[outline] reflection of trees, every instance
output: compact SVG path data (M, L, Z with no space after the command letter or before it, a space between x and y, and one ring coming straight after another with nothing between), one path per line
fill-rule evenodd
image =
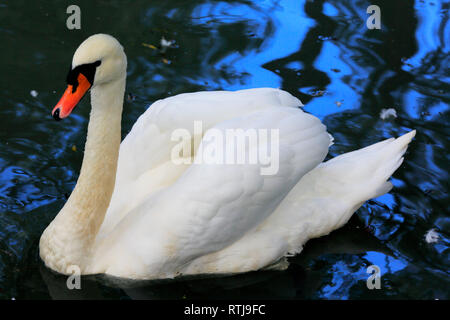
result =
M381 290L368 290L364 282L362 281L353 286L349 292L351 296L357 299L406 299L421 300L448 299L448 292L447 287L443 284L449 278L445 275L427 270L413 265L408 265L407 267L394 273L386 274L381 276Z
M400 99L406 88L406 84L410 83L413 79L412 75L402 70L403 60L413 55L417 50L415 38L415 31L417 24L417 20L414 13L414 0L409 0L401 3L393 1L376 1L371 4L376 4L381 7L383 28L387 29L387 32L379 33L368 29L364 32L363 37L369 39L374 38L381 41L372 46L371 51L379 58L382 63L377 67L376 71L370 74L370 80L363 91L364 101L369 100L373 103L364 103L361 107L364 112L371 114L377 114L379 109L377 107L381 101L385 105L390 106L401 101ZM360 10L364 10L363 6Z
M232 63L222 63L227 57L248 55L250 51L261 48L267 39L270 39L274 31L274 23L269 6L262 9L257 2L246 1L212 2L203 0L201 1L171 1L157 6L139 2L140 8L132 8L135 15L133 19L140 19L141 26L140 33L131 38L126 30L117 30L118 35L127 51L130 64L128 82L132 92L143 99L134 102L132 108L125 107L124 132L128 131L134 121L145 109L145 104L175 94L195 91L225 89L227 84L244 82L247 74L242 70L237 70ZM162 36L176 40L178 48L167 52L164 56L171 64L161 63L163 57L158 51L142 48L142 42L158 45Z
M379 233L385 235L391 248L401 255L410 259L414 265L446 270L448 253L440 257L431 246L427 247L421 246L424 234L438 218L445 218L443 212L447 211L448 193L447 150L450 146L448 140L448 108L439 114L433 110L438 103L446 104L450 102L447 92L450 88L442 79L448 78L448 71L444 71L449 60L443 48L427 48L427 43L418 41L416 34L426 33L439 18L416 12L414 0L400 2L392 1L379 1L371 2L381 8L382 30L368 30L365 25L367 1L337 1L332 3L339 13L335 16L329 17L322 13L325 1L305 2L304 12L317 24L309 30L298 51L265 64L264 67L272 71L279 70L283 88L300 97L305 103L313 99L300 88L312 88L323 90L332 82L331 77L313 66L323 52L323 41L332 41L339 49L339 58L351 71L351 75L345 75L341 79L359 99L360 103L356 110L349 112L338 112L328 116L323 120L337 141L331 152L335 155L362 147L387 137L399 135L415 127L419 133L407 152L405 164L393 176L403 184L392 192L395 202L388 216L398 216L403 222L389 223L380 215L386 212L386 208L379 208L376 203L370 203L360 210L359 214L366 221L368 211L378 212L373 218ZM378 117L380 109L394 106L399 116L394 122L382 123ZM438 36L442 45L446 42L443 32L448 21L448 15L444 16L438 29ZM303 66L299 76L286 65L297 60ZM412 65L408 61L421 50L426 52L421 60ZM425 97L417 101L411 100L408 96L412 91ZM418 24L417 14L422 14L421 18L429 23ZM335 103L323 99L330 104Z
M281 70L280 75L283 79L283 88L294 93L298 92L299 87L314 87L323 89L331 82L326 73L316 70L313 65L321 52L323 45L323 41L332 41L344 54L339 57L355 72L354 77L368 78L361 89L361 82L358 89L353 83L352 77L346 80L357 91L361 92L364 98L361 108L364 112L371 114L378 113L380 99L389 106L395 102L392 93L401 95L402 92L397 93L397 88L402 88L414 78L401 69L404 59L412 56L417 49L414 34L417 23L414 14L413 1L399 3L386 1L377 4L382 8L382 15L383 31L368 30L365 26L365 20L368 16L365 12L367 5L366 1L345 1L333 3L339 12L336 18L326 16L323 12L323 5L325 1L306 1L304 9L306 14L317 22L316 26L309 29L308 33L298 51L286 57L274 60L264 66L271 70ZM291 70L285 67L289 62L300 61L303 65L300 78ZM309 101L312 97L302 96L302 100Z
M273 33L274 23L269 12L248 1L216 2L204 1L186 2L168 2L164 5L152 6L148 8L142 8L143 12L148 12L141 22L148 29L139 38L129 42L129 47L140 46L142 41L152 42L158 44L162 35L176 38L179 49L168 52L167 58L172 62L170 68L161 63L157 53L146 50L139 50L131 53L130 60L137 57L137 64L142 64L142 72L134 71L131 75L137 74L136 82L138 87L150 87L155 84L152 75L159 74L170 81L171 86L167 89L174 93L190 91L176 86L192 86L191 90L200 90L208 87L206 81L217 83L221 81L237 81L242 75L230 65L221 67L219 71L215 67L222 59L236 52L245 55L250 51L260 47L265 39L269 39ZM234 8L233 14L228 12L229 8ZM126 46L128 37L124 36Z
M322 7L325 0L311 2L307 1L304 8L305 13L313 19L317 20L318 24L310 29L307 34L298 51L291 54L289 56L274 60L265 64L264 67L271 71L280 70L279 74L282 79L282 88L287 91L298 96L305 105L312 97L304 94L299 94L298 89L302 87L314 87L317 89L323 89L331 82L327 74L316 69L313 65L322 49L323 42L318 40L321 37L332 37L337 23L322 13ZM296 71L286 67L287 63L300 61L303 65L300 78Z

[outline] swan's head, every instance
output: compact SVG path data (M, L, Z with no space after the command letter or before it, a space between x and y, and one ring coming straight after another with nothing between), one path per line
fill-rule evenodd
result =
M115 38L109 35L103 34L96 34L86 39L78 48L74 54L70 70L67 76L67 81L68 87L59 102L54 108L52 112L53 117L57 120L67 117L90 88L102 85L117 80L126 78L127 60L123 48Z

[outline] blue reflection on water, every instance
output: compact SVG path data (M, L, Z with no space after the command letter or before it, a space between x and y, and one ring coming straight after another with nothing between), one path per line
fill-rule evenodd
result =
M275 297L356 299L361 298L447 298L450 266L448 200L448 127L450 44L449 1L403 1L401 7L392 1L379 1L382 12L382 30L367 30L365 25L367 1L199 1L162 3L156 6L145 1L136 1L124 11L119 3L92 2L83 6L103 19L100 23L86 19L84 28L78 33L69 33L60 26L60 21L38 15L43 7L50 12L64 12L65 6L48 0L38 5L16 0L0 5L0 34L7 44L0 53L0 65L8 77L0 77L0 147L0 297L59 297L52 290L66 279L50 280L37 255L37 242L43 229L59 210L75 184L82 158L82 149L89 112L89 101L84 101L73 115L62 124L48 121L50 108L57 98L54 91L61 88L67 61L79 42L92 33L108 31L118 37L126 49L129 61L127 90L139 97L125 103L123 124L125 134L137 118L155 100L186 91L220 89L232 90L253 87L280 87L300 98L308 111L322 119L336 140L329 153L334 156L416 128L419 133L405 156L405 162L392 179L393 191L363 205L344 229L307 244L300 256L293 258L291 268L274 276L262 273L229 279L234 289L217 289L228 282L219 280L202 293L203 282L153 287L153 298L167 295L171 298L224 296L234 297L244 291L243 297ZM368 292L365 283L368 276L366 269L371 263L381 267L384 290L378 293ZM158 44L162 36L176 40L178 47L168 50L166 57L140 45L144 42ZM393 107L397 110L398 118L388 121L379 120L380 109ZM437 243L425 243L424 234L435 227L440 237ZM111 297L128 297L133 295L120 290L111 292ZM31 99L28 92L37 88L40 96ZM169 59L170 63L161 63L161 57ZM74 144L80 151L70 151ZM25 22L22 16L33 17ZM104 294L110 287L102 286Z
M249 75L244 84L240 83L231 84L223 83L227 90L236 90L251 87L280 87L281 83L281 79L277 74L261 67L266 63L278 58L284 57L298 50L299 42L301 44L308 30L315 24L313 20L304 15L299 13L304 5L305 0L301 1L289 1L280 6L276 6L266 14L270 14L270 19L276 22L274 33L270 39L266 39L261 47L250 52L245 52L245 55L237 52L227 56L218 63L216 67L230 66L242 73ZM228 14L243 17L250 20L250 27L252 19L260 23L261 15L253 10L246 10L240 6L236 6L227 11ZM251 30L257 34L264 34L263 30Z
M374 265L379 266L381 271L381 276L386 272L390 273L394 273L405 268L408 264L398 259L394 258L394 257L383 254L382 253L369 251L364 256L365 260L366 259Z

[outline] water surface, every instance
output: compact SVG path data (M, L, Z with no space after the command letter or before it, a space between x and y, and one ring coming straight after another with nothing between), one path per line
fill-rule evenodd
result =
M197 1L78 1L82 13L81 30L67 30L66 25L68 3L61 1L41 1L7 0L0 3L0 187L0 299L102 298L109 299L150 298L154 299L229 298L313 299L449 299L449 240L450 230L448 186L450 43L449 2L432 0L374 1L292 1ZM231 277L141 283L124 285L105 278L83 278L83 289L70 291L65 286L66 278L52 273L44 267L38 256L38 243L40 234L61 208L76 182L81 164L89 111L89 99L84 99L71 116L63 122L55 122L49 114L65 88L65 78L74 50L88 36L97 32L109 33L118 38L126 50L129 64L123 124L123 136L153 101L180 93L201 90L232 90L265 86L282 88L301 99L307 111L319 117L336 140L330 151L330 157L417 129L417 135L405 156L406 160L391 180L395 187L390 193L363 205L345 227L323 238L310 241L299 256L291 258L289 270L281 272L257 272ZM377 4L381 9L382 30L370 30L366 28L367 6ZM367 268L378 264L382 273L380 290L367 290ZM162 37L175 41L175 46L162 53L148 45L158 47ZM383 121L379 116L381 109L395 108L398 118ZM440 239L434 243L426 243L424 234L434 228Z

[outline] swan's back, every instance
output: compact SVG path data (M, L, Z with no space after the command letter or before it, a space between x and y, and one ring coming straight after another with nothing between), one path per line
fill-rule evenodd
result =
M168 278L183 274L220 273L243 272L265 268L291 254L298 253L308 239L326 234L343 225L365 200L388 192L391 186L386 180L398 167L414 132L395 140L391 139L358 151L345 154L320 165L328 151L330 137L320 120L296 107L302 104L286 92L273 89L258 89L238 92L212 92L184 94L156 102L137 122L121 146L116 188L97 242L95 262L90 272L137 278ZM271 175L261 175L261 164L194 164L217 132L224 134L227 129L263 129L279 129L279 170ZM171 150L176 143L170 139L173 130L184 128L192 134L194 121L202 121L204 133L197 153L192 156L194 165L175 165L170 158ZM250 144L245 150L246 157L253 148ZM276 268L286 266L281 263Z
M195 138L203 138L194 136L194 122L201 121L203 134L209 129L222 122L268 109L284 107L299 109L302 103L290 94L282 90L270 88L258 88L236 91L216 91L185 93L157 101L150 106L145 113L140 116L129 133L123 141L120 148L116 178L115 188L112 199L99 234L100 237L111 231L114 227L128 212L139 204L151 194L173 184L189 166L181 164L174 164L171 160L171 152L178 142L171 139L172 133L178 129L185 129Z
M326 157L330 140L326 128L317 118L293 107L296 100L290 98L291 106L279 105L281 99L259 108L253 106L249 98L250 108L243 104L240 109L230 105L235 115L229 113L224 121L219 115L221 109L213 105L209 108L217 110L216 123L212 122L213 115L208 112L206 118L212 125L206 132L194 158L194 163L178 171L178 176L174 177L173 173L177 166L171 162L169 149L164 163L139 176L152 181L160 179L165 186L151 190L143 188L140 182L124 184L114 191L119 202L111 203L106 222L103 226L103 236L99 238L98 252L96 268L92 272L107 273L119 276L132 273L137 278L153 277L158 278L173 277L187 265L199 258L221 250L234 243L256 228L270 216L301 177L314 168ZM258 130L263 129L267 132L276 132L276 144L260 144L258 140L248 143L243 150L245 160L256 148L259 154L273 155L272 151L276 152L276 169L265 175L262 170L268 165L260 162L228 163L217 162L207 163L197 160L204 159L210 145L214 143L213 137L217 134L224 136L231 130ZM164 114L162 124L172 112L164 112L166 108L171 108L173 104L167 104L148 116L150 125L159 128L152 118ZM231 257L223 269L200 270L207 273L224 272L229 264L235 262L235 258ZM158 137L170 144L169 130L165 129L166 138ZM222 152L227 152L229 144L224 143ZM167 175L171 176L172 182L162 179ZM131 202L133 207L126 207ZM188 121L198 120L194 117ZM173 131L179 128L172 126Z
M174 131L181 128L187 129L193 136L194 121L202 121L203 132L223 121L269 108L280 107L298 107L303 106L301 102L290 94L281 90L270 88L257 88L235 91L209 91L179 94L153 103L145 113L141 115L134 125L131 131L122 142L120 151L117 178L120 183L129 179L134 179L148 170L157 166L169 160L171 150L178 142L171 140L171 136Z

